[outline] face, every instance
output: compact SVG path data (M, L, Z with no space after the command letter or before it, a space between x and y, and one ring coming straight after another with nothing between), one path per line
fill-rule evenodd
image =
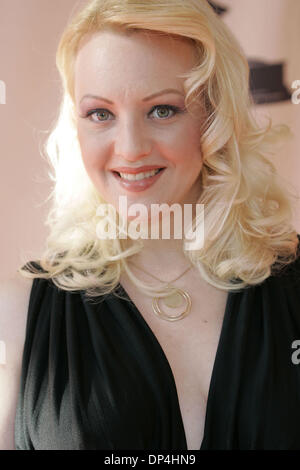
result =
M191 204L196 202L200 194L200 184L199 177L202 166L202 158L200 144L200 129L201 121L199 115L186 110L184 100L184 79L179 75L187 72L195 65L196 57L193 45L182 40L175 40L153 34L146 35L141 32L135 32L129 35L113 31L103 31L93 35L83 43L76 57L75 68L74 86L78 136L83 162L87 172L96 189L107 203L112 204L118 211L119 203L119 196L127 196L128 209L132 203L143 203L150 214L151 204ZM155 176L132 183L116 174L113 170L125 166L127 171L141 169L148 166L153 166L164 169ZM176 91L171 92L163 91L171 89Z

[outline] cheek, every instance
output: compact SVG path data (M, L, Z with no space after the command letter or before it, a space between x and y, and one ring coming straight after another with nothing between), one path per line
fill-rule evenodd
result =
M80 146L83 163L88 173L92 171L97 168L101 168L104 164L104 159L103 157L104 153L102 147L93 139L88 139L82 136L78 135L79 144Z
M195 165L195 169L201 168L202 164L202 157L200 136L199 129L192 125L190 125L181 130L183 131L177 134L172 143L173 151L173 157L174 161L178 164L187 164L187 156L189 162Z

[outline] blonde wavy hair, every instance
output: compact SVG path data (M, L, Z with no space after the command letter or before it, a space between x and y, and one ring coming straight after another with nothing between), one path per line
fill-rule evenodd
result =
M57 287L68 291L85 290L88 297L99 297L116 290L123 269L137 287L147 294L164 295L164 291L142 283L130 270L127 260L144 248L141 240L101 239L96 236L96 227L102 221L96 215L99 205L106 203L89 179L83 165L77 136L74 99L74 62L82 40L92 34L108 28L117 29L127 34L137 31L166 35L171 38L179 38L192 42L198 54L199 62L185 77L186 107L195 102L201 103L206 113L199 139L201 145L204 164L201 173L201 196L198 202L204 205L205 233L203 248L195 250L182 251L208 283L223 290L238 290L260 283L276 271L297 258L298 236L292 225L293 210L292 193L280 182L274 166L268 157L274 154L275 144L291 135L288 126L272 126L271 118L265 127L259 126L252 114L253 101L249 93L249 66L240 45L225 24L220 20L206 0L91 0L70 21L62 35L57 52L57 65L62 81L62 96L60 112L44 147L52 169L50 176L53 186L50 198L52 203L46 223L50 228L47 245L38 263L40 267L29 261L18 270L25 277L51 279Z

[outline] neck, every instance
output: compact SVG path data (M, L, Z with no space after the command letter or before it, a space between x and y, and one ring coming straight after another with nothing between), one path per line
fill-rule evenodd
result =
M139 270L136 270L135 267L140 268L146 272L155 276L163 281L167 282L171 281L185 271L192 264L184 253L182 248L183 244L182 240L174 239L169 240L163 239L152 240L150 239L146 239L141 241L143 242L143 247L140 252L128 258L129 265L137 276L146 281L150 281L151 278Z
M158 230L157 238L151 238L151 224L149 219L148 224L148 234L149 238L141 238L143 248L139 253L128 258L128 262L133 264L142 269L165 281L170 281L178 276L192 264L183 250L183 242L185 230L183 219L181 222L181 233L177 227L175 232L175 228L174 214L171 212L170 221L170 232L163 230L163 225L161 221L161 215ZM132 240L124 240L124 247L132 246ZM193 219L196 215L195 206L193 206ZM158 223L157 221L153 223L154 227ZM140 277L143 274L139 272ZM148 275L146 280L149 280Z

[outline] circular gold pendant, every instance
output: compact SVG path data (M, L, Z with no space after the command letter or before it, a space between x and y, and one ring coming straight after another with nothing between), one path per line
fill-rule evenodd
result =
M168 288L173 292L169 296L164 299L154 298L152 304L153 309L155 314L162 319L169 321L176 321L181 319L188 315L190 311L191 307L191 300L189 294L181 289L175 287L175 293L173 288ZM167 314L161 310L158 304L159 300L163 300L166 305L172 308L176 308L181 305L185 299L186 307L181 313L174 315Z
M183 303L183 296L177 291L172 294L171 294L167 297L163 299L162 299L165 305L171 308L176 308L180 307Z

